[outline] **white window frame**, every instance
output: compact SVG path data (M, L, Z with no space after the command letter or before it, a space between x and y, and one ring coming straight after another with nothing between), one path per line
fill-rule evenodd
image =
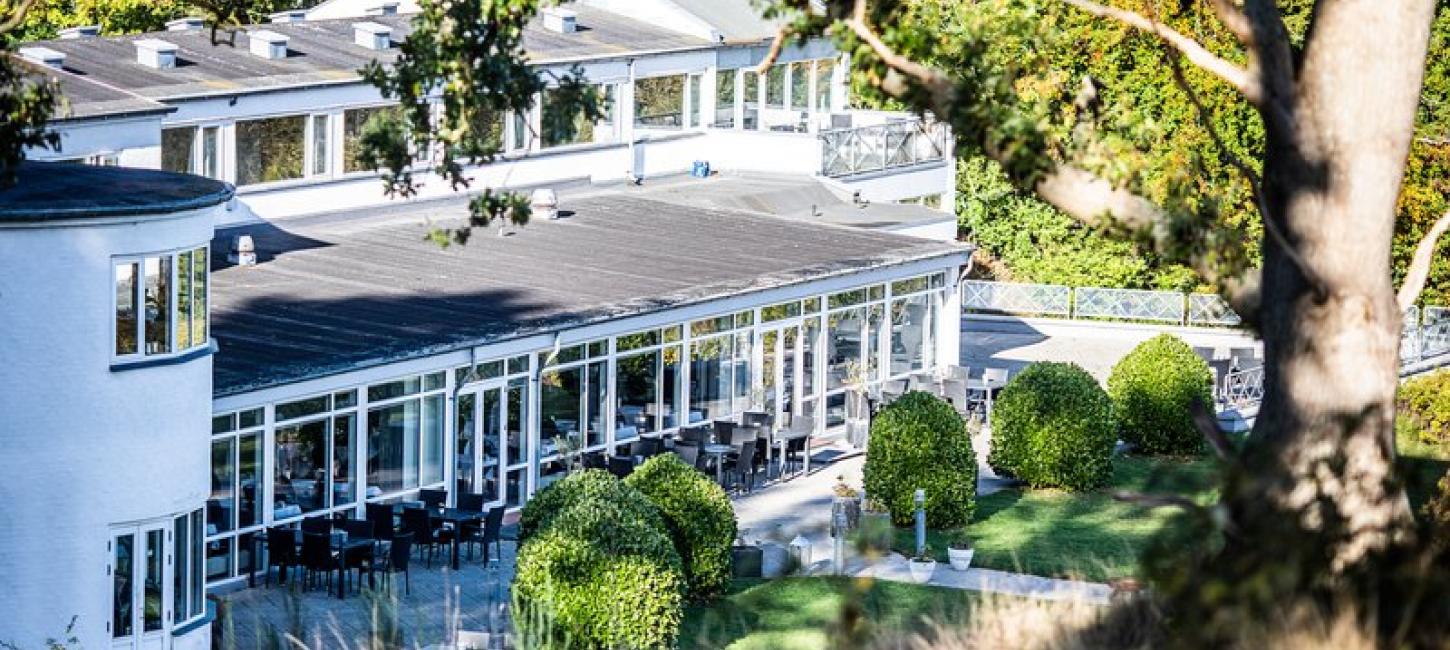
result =
M179 357L210 345L210 318L212 310L210 269L211 253L209 244L203 244L141 254L113 256L111 260L110 281L109 289L111 310L108 316L111 360L114 365ZM189 347L180 349L178 339L179 292L178 259L182 253L193 252L199 249L207 249L208 263L204 302L206 306L205 341L192 341ZM170 258L169 266L168 337L169 351L162 353L146 354L145 349L145 260L155 258ZM119 334L116 325L116 316L119 305L116 294L119 266L135 264L138 270L133 280L133 295L136 299L136 352L118 355L115 345Z

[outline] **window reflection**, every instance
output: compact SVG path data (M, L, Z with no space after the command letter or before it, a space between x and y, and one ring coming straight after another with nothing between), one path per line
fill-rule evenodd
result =
M641 433L652 432L658 430L657 419L658 376L660 361L660 352L655 350L619 358L617 362L616 381L617 409L616 440L630 439Z
M685 75L636 79L635 84L635 127L642 128L680 129L684 123L683 114L685 103Z
M242 186L260 183L301 178L303 174L306 116L288 116L258 120L238 121L235 126L236 144L236 185Z

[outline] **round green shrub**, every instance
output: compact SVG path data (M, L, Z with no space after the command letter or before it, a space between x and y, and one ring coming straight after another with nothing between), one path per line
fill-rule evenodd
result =
M709 599L723 592L731 580L732 547L737 531L737 522L728 496L720 486L673 454L662 454L647 460L625 479L624 484L641 492L660 510L682 561L691 596L697 599Z
M1397 394L1397 420L1416 435L1421 442L1432 445L1450 446L1450 370L1441 370L1415 377L1402 383Z
M1190 406L1196 400L1207 406L1212 406L1212 374L1208 365L1188 344L1170 334L1161 334L1139 345L1115 365L1108 379L1108 393L1113 402L1119 437L1147 454L1199 454L1205 442L1193 423Z
M589 495L553 514L547 526L537 530L520 548L513 585L515 625L521 637L540 647L595 648L672 648L682 619L686 584L680 559L661 521L638 517L634 507ZM626 486L628 492L644 497Z
M552 519L569 506L586 501L601 501L616 504L629 509L634 517L645 519L664 530L664 523L657 508L641 493L628 487L615 476L604 470L589 469L572 473L542 489L529 499L520 513L519 528L519 542L526 541L549 525Z
M934 528L946 528L964 525L970 521L975 509L977 461L965 423L952 406L938 397L922 392L913 392L905 394L873 418L864 471L864 485L867 495L885 507L896 525L909 525L914 519L914 492L924 488L927 523Z
M1091 376L1076 364L1044 362L1030 365L1015 377L1002 389L993 406L989 464L999 474L1020 479L1033 487L1059 487L1071 490L1089 490L1105 484L1111 476L1111 459L1116 439L1111 400Z

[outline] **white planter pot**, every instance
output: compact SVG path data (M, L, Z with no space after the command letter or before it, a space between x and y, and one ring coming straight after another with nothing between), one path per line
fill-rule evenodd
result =
M937 563L935 560L925 561L914 560L909 560L909 572L912 579L915 583L923 584L929 581L936 568Z
M949 562L952 569L956 571L964 571L968 569L974 554L974 549L960 549L948 548L948 554Z

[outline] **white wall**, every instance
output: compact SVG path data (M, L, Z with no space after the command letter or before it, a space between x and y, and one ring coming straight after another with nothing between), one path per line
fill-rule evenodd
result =
M73 615L81 648L108 648L112 580L106 573L110 525L172 516L202 508L209 489L209 429L212 365L210 357L159 367L112 372L112 256L146 253L203 244L212 237L213 210L200 210L163 218L60 222L47 227L26 228L0 222L0 294L6 303L0 314L0 449L0 604L0 640L38 648L46 637L62 637ZM194 633L203 645L210 632L203 628Z
M99 154L117 154L121 165L154 168L160 166L160 127L163 117L159 114L103 119L69 120L52 123L52 129L61 136L60 151L35 148L27 149L26 154L29 159L42 160L73 159Z

